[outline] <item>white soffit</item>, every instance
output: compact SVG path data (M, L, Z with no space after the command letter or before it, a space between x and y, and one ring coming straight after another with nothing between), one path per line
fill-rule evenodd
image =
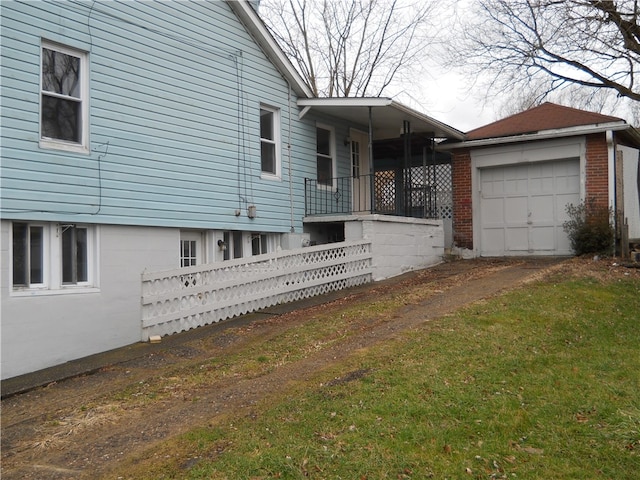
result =
M389 98L381 97L368 98L364 97L351 97L347 98L300 98L296 104L301 108L301 118L310 110L326 115L345 120L353 125L369 126L369 108L371 108L373 135L375 139L398 138L403 131L403 121L410 122L412 133L432 133L437 138L448 138L458 140L464 140L464 133L437 120L401 104Z

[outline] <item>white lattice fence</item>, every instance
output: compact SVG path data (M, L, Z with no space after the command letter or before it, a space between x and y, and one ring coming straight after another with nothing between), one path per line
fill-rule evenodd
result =
M369 282L372 278L371 258L371 242L360 241L338 243L262 255L253 259L241 259L142 275L142 340L146 341L151 335L167 335L255 311L278 304L289 302Z

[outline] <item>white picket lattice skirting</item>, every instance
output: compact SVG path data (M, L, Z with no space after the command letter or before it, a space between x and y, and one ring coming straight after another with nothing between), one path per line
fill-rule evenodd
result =
M367 241L337 243L280 252L254 257L250 259L238 259L220 263L196 266L142 275L142 340L146 341L152 335L165 335L175 333L259 310L264 308L362 284L372 281L372 255L371 243Z

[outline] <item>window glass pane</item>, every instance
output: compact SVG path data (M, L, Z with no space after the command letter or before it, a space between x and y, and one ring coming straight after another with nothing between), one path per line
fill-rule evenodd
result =
M360 146L359 142L353 141L351 142L352 162L352 167L353 177L359 177L360 173L360 155L359 146Z
M76 268L77 282L88 282L88 260L87 237L87 228L76 228Z
M275 165L275 145L267 142L261 142L261 171L276 174Z
M80 58L45 48L43 48L42 63L42 89L46 91L77 98L80 99Z
M12 254L13 266L13 285L28 285L27 272L28 265L27 256L28 229L26 224L13 223L13 230Z
M274 136L273 119L274 115L273 112L260 109L260 134L261 138L265 139L274 140Z
M43 227L30 227L30 284L39 284L44 283L43 267L44 263L44 240Z
M189 259L189 266L193 266L196 265L197 261L197 245L196 247L197 242L195 240L191 240L190 242L189 240L189 248L190 252Z
M230 241L231 237L231 233L229 232L224 232L223 236L223 240L226 246L226 247L223 252L223 256L224 260L228 260L230 259L231 245Z
M197 240L181 240L180 259L180 263L181 267L193 266L197 264Z
M317 178L318 184L325 185L332 185L332 160L333 159L321 156L317 156Z
M41 117L42 125L42 136L48 138L52 138L80 143L81 137L81 102L42 95Z
M233 258L242 258L243 256L242 236L241 232L234 232L233 235Z
M259 234L253 234L252 237L252 255L260 255L261 251L260 250L260 238L261 238Z
M317 127L317 153L327 155L331 155L330 141L331 133L329 130Z
M62 282L69 284L75 283L75 277L74 273L75 269L75 258L74 237L75 229L70 227L63 227L62 240Z
M268 248L267 242L268 238L267 235L261 235L260 239L261 241L261 253L265 254L268 253Z
M87 244L88 240L87 228L71 226L63 227L62 238L62 283L67 284L75 284L88 281L88 248Z

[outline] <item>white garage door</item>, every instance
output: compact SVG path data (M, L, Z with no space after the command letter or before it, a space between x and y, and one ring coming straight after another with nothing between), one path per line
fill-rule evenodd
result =
M580 166L578 159L484 168L480 170L480 216L481 254L485 256L530 255L570 255L572 252L569 241L562 225L567 218L566 205L570 203L575 204L580 203Z

